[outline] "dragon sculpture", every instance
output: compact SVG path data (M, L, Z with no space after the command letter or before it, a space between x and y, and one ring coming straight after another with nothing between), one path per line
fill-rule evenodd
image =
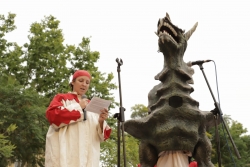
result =
M164 56L164 65L162 71L155 76L155 79L161 82L157 85L148 93L148 105L149 113L147 116L140 119L131 119L124 122L124 130L134 137L140 140L139 151L139 156L141 167L153 167L157 162L159 153L163 151L180 150L191 152L193 157L197 160L199 167L214 167L211 161L211 143L206 134L206 130L215 124L214 119L214 112L208 111L201 111L199 108L199 102L191 98L190 94L195 90L189 85L194 83L192 77L194 71L191 67L192 63L186 63L182 60L187 46L187 42L198 25L198 22L186 33L172 23L167 12L165 17L158 20L158 29L156 34L159 38L158 42L159 50Z

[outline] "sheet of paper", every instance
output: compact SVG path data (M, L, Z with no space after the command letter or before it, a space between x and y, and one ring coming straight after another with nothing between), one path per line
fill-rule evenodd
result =
M107 108L108 110L109 105L110 107L111 101L109 100L107 100L96 97L93 97L89 103L86 107L85 110L87 111L94 112L99 114L101 113L100 110L104 108Z

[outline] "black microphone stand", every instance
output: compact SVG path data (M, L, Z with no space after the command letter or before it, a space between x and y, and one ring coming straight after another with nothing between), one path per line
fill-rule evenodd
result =
M222 122L226 130L232 144L235 152L239 160L241 157L236 146L228 129L228 128L225 123L223 116L222 116L223 114L221 110L220 106L218 102L216 102L216 100L214 96L208 81L206 77L205 73L203 69L204 69L202 65L204 63L201 63L197 65L199 66L202 72L206 82L211 94L214 101L214 104L216 108L213 113L215 117L215 128L216 141L217 147L218 159L218 163L219 167L221 167L221 161L220 144L219 144L220 142L218 128L217 121L216 119L221 119Z
M124 126L123 122L125 121L124 114L125 109L122 105L122 95L121 91L120 74L120 66L124 64L123 63L122 59L119 60L117 57L116 61L118 65L117 68L118 75L119 87L120 104L119 113L116 113L114 116L114 118L117 118L117 125L118 123L117 127L118 131L117 129L118 145L118 150L117 152L118 156L117 167L120 167L120 133L121 135L120 128L122 127L122 131L123 147L124 164L124 167L126 167L126 157L125 148L124 131ZM121 123L122 126L121 127L120 125L120 121Z

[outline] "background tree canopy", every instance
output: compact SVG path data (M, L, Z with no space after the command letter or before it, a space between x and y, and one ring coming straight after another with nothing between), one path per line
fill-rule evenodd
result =
M96 96L113 101L111 108L117 105L111 90L118 89L113 80L113 73L106 74L99 71L95 64L100 57L99 52L90 50L90 39L83 37L78 46L64 44L64 40L62 31L59 27L60 21L52 16L45 17L41 22L32 23L30 28L28 37L29 41L21 46L14 42L9 42L4 36L16 28L15 24L15 14L9 13L8 16L0 15L0 80L1 88L0 86L1 107L0 112L2 116L0 119L0 143L6 148L0 150L0 160L1 166L5 166L9 162L20 161L22 166L26 164L33 166L35 165L44 166L44 156L45 138L47 131L49 125L45 117L45 111L51 99L57 92L66 92L70 91L69 86L70 76L78 69L84 69L90 71L92 76L91 86L87 94L89 98ZM111 118L111 125L115 126L114 122ZM6 131L7 128L12 129L13 133L11 130Z

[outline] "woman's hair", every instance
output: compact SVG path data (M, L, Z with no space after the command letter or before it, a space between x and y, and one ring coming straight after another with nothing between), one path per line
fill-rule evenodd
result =
M74 81L77 79L73 79L71 83L70 81L69 85L71 89L72 92L73 90L73 86L72 82L76 82Z

